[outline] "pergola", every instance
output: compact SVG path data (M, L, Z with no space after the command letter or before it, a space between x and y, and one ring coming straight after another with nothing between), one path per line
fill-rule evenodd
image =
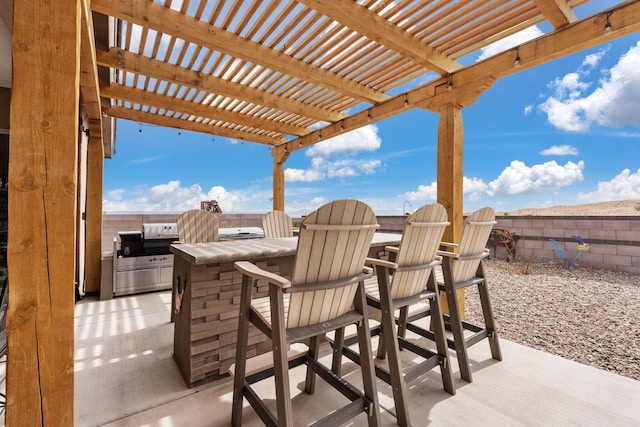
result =
M627 1L578 20L576 9L588 0L479 0L457 1L400 0L182 0L23 0L13 2L11 27L13 69L10 128L9 221L8 269L11 286L8 317L7 425L73 425L74 317L74 283L77 263L82 261L88 290L100 288L103 160L112 155L113 117L270 145L273 159L273 209L285 210L284 164L292 152L417 107L439 114L437 158L437 199L447 209L451 223L444 238L455 242L463 224L463 110L500 78L640 30L640 0ZM547 33L479 62L463 61L482 48L539 23ZM76 235L81 227L85 237L79 244ZM79 200L86 201L86 209L78 210ZM11 1L1 0L0 5L10 7Z

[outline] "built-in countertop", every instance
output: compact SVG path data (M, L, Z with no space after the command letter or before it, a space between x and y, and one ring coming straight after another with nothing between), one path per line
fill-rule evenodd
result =
M170 251L174 254L172 318L175 322L174 333L174 357L187 384L192 387L201 383L226 377L229 366L234 362L237 333L237 322L242 276L234 267L234 262L244 260L253 262L260 267L275 274L286 275L290 273L297 246L297 237L273 239L248 239L192 244L173 244ZM392 233L375 233L368 256L377 257L381 256L385 246L399 244L401 235ZM270 343L255 329L250 334L250 357L270 350ZM256 296L267 296L267 284L258 281Z

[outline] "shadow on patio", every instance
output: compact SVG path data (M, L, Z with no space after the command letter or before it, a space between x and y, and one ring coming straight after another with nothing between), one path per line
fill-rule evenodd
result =
M187 387L172 357L173 345L173 325L169 322L170 292L166 291L118 298L104 301L89 297L75 306L75 426L230 426L231 395L232 383L228 381L207 384L191 389ZM436 369L410 384L410 411L414 425L640 425L640 382L507 341L501 340L504 360L500 363L491 359L486 342L470 348L469 353L473 364L474 382L470 384L459 379L456 361L452 361L458 394L451 396L444 391ZM322 411L322 402L341 398L319 381L316 393L309 397L300 391L304 378L304 367L292 371L294 414L299 424L307 424ZM385 383L377 381L383 425L396 425L391 391ZM251 409L244 412L244 426L257 426L263 424ZM350 425L365 425L363 414ZM272 385L265 381L265 391ZM350 364L344 368L357 369Z

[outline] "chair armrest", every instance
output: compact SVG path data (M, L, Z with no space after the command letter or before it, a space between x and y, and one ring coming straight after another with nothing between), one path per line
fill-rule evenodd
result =
M450 242L442 241L440 243L441 246L451 247L449 248L455 248L459 247L459 244Z
M446 257L458 259L459 258L459 254L449 251L438 250L436 253L440 256L446 256Z
M399 247L395 246L385 246L385 248L384 249L389 252L393 252L398 253L399 251Z
M396 269L398 268L398 264L390 261L367 257L365 262L372 265L390 269Z
M234 263L235 268L242 272L242 273L255 279L261 279L265 280L282 288L287 288L291 286L291 282L283 277L262 269L258 267L254 264L250 262L246 261L239 261Z

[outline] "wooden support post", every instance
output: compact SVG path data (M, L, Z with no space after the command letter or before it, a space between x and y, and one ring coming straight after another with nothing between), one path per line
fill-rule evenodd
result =
M443 240L457 243L461 234L463 219L463 156L464 134L462 114L462 107L457 105L448 105L440 114L438 130L437 171L437 199L447 210L450 226L444 231Z
M74 425L74 328L77 168L79 105L80 0L34 1L14 1L12 52L13 64L9 185L9 233L8 250L9 296L7 319L8 359L7 364L7 404L6 423L13 426L54 425Z
M100 292L101 274L102 235L103 207L102 202L103 194L104 145L100 126L94 126L90 121L90 136L88 145L87 162L87 190L86 213L86 251L85 288L86 292Z
M461 106L450 104L440 112L440 119L438 129L437 172L437 200L444 206L447 211L450 224L445 231L443 241L458 243L463 223L463 158L464 132ZM464 289L457 290L460 313L464 320ZM441 297L442 309L444 313L449 314L446 295L442 292Z
M436 88L436 96L421 104L422 108L426 108L441 114L438 129L437 180L437 199L447 210L450 226L444 231L443 240L449 242L458 243L462 232L464 210L463 195L464 167L463 163L464 143L464 130L462 114L463 107L473 104L481 94L492 86L496 79L490 77L460 85L451 75L448 84L444 86ZM457 290L460 311L464 319L464 289ZM448 313L446 296L442 294L443 312Z
M280 147L275 147L270 151L274 159L273 186L273 210L277 210L284 211L284 205L285 207L284 198L284 165L290 153L282 148Z

